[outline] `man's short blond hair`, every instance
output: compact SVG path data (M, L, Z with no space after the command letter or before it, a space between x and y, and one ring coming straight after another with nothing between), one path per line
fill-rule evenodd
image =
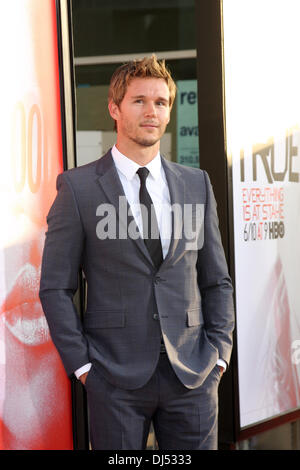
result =
M157 78L164 79L168 85L170 97L169 102L170 108L173 105L176 94L176 86L168 69L165 64L165 60L158 60L154 53L151 57L146 57L142 59L131 61L117 68L111 78L108 97L109 102L112 101L118 106L120 105L126 93L129 83L136 78Z

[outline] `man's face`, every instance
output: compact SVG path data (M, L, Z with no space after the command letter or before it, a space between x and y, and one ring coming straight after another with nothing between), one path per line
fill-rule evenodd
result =
M128 87L125 95L119 107L114 103L110 103L109 107L111 115L117 122L118 139L129 144L135 143L143 147L149 147L158 143L164 133L170 118L169 90L165 80L156 78L136 78L131 81Z

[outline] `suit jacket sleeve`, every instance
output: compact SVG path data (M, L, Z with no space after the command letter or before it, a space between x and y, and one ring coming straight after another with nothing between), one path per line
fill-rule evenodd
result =
M202 307L205 323L205 328L209 341L217 348L220 358L229 363L232 347L232 333L234 326L234 317L233 290L231 281L228 270L219 230L218 219L215 200L211 184L208 175L204 171L204 176L206 187L206 204L204 222L204 241L203 248L199 250L197 266L198 272L198 282L202 300Z
M78 285L78 274L81 262L84 240L84 233L74 193L65 173L57 177L57 196L49 212L47 219L48 224L42 261L40 288L40 298L47 321L52 339L61 357L68 375L70 375L77 369L89 361L87 346L83 332L80 319L73 303L73 297Z

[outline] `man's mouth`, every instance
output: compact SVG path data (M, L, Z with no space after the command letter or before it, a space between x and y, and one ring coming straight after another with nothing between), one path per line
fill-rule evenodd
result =
M0 310L3 314L2 318L6 327L17 340L28 346L36 346L47 343L50 338L48 326L38 297L39 285L39 270L28 262L20 270L11 289L6 298Z
M141 127L146 128L157 128L159 127L158 124L157 124L150 122L144 122L146 123L142 123L141 126Z

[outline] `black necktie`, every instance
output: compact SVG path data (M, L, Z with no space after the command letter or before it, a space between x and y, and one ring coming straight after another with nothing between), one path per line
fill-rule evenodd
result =
M140 199L142 217L143 225L144 241L147 248L155 266L158 269L162 262L163 258L161 242L159 234L159 230L157 220L153 203L146 187L146 181L149 171L146 167L140 167L137 172L141 182L139 195Z

